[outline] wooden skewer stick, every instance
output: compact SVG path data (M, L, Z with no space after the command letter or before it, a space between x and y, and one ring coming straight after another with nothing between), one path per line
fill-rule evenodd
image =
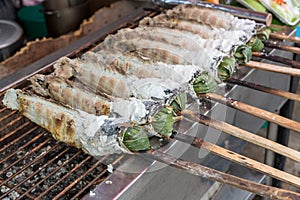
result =
M239 79L230 78L226 80L226 82L239 85L250 88L256 90L272 94L286 98L292 100L296 101L300 101L300 95L298 94L293 93L282 90L272 88L261 85L254 83L246 81L239 80Z
M270 36L272 38L278 39L285 40L297 43L300 43L300 38L298 37L291 36L279 34L277 33L271 33Z
M188 135L177 133L172 135L173 138L196 147L199 148L203 148L219 156L237 163L241 165L260 172L272 177L290 184L297 187L300 187L300 178L295 176L279 170L262 163L259 162L252 159L236 153L229 150L205 141L199 138Z
M213 100L226 105L228 106L247 113L260 118L279 125L286 128L293 130L297 132L300 132L300 123L290 119L281 116L265 110L255 107L230 98L224 97L224 96L213 93L207 93L202 97Z
M290 191L269 186L264 185L251 181L218 171L195 163L179 159L164 153L157 151L148 151L143 156L143 153L138 154L148 159L150 158L161 162L174 167L181 169L190 174L201 177L211 180L226 184L248 191L259 195L269 199L284 199L289 200L296 199L300 199L300 194Z
M300 54L300 48L291 46L288 46L277 43L264 42L264 46L267 47L278 49L291 52L293 53Z
M300 162L300 152L285 146L272 141L260 136L256 135L252 133L237 127L222 121L218 120L212 119L206 116L200 114L199 116L194 112L190 110L184 110L180 112L183 116L191 120L211 127L226 133L233 136L254 144L256 145L272 151L289 158L298 162Z
M286 67L281 66L272 64L264 63L254 61L250 61L246 64L242 64L245 66L258 69L274 72L285 74L293 76L300 76L300 69L298 69Z
M261 58L277 62L282 63L295 68L300 69L300 62L298 61L297 61L290 59L278 56L270 55L268 55L262 52L252 52L252 56Z

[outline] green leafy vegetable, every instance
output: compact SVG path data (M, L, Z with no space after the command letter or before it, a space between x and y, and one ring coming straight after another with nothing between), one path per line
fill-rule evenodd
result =
M123 137L123 144L131 151L136 151L147 150L151 149L150 143L146 130L145 131L142 127L136 126L135 126L131 128L128 128Z
M247 45L251 47L252 51L260 51L264 48L264 44L263 43L257 36L253 36L247 44Z
M159 134L163 136L168 138L169 137L172 135L173 127L174 122L175 122L173 109L170 107L166 107L162 109L158 112L158 113L154 115L153 120L151 123L155 131Z
M173 107L173 111L176 113L182 111L184 109L185 109L187 101L187 97L186 93L182 93L180 94L172 101L171 106Z
M241 45L243 46L239 46L234 55L234 56L239 64L248 63L252 57L252 51L251 47L250 47L246 45Z
M211 92L215 91L217 89L218 85L217 81L211 76L207 73L202 73L194 80L193 84L193 88L195 92L195 93L200 94L204 93Z
M235 70L236 60L233 56L232 58L224 58L218 67L218 75L221 80L225 80L231 77Z
M273 31L269 28L265 28L261 30L256 33L256 36L263 42L267 41L269 39L270 33Z

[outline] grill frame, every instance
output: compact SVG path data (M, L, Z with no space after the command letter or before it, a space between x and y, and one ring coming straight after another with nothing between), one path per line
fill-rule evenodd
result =
M157 179L167 178L171 173L164 173L169 170L174 173L173 169L166 168L162 171L155 172L154 177L150 177L148 171L161 166L158 162L150 163L137 157L133 157L129 156L123 164L119 167L128 167L139 166L138 173L124 173L122 169L116 170L100 184L98 184L93 192L95 196L87 194L82 198L87 199L109 199L114 198L125 199L130 197L139 196L135 194L137 193L142 196L143 190L139 185L144 185L151 184L153 189L155 184L159 182ZM111 24L103 29L95 32L63 49L48 56L26 67L13 76L11 76L0 81L0 87L2 92L11 87L18 87L26 83L26 79L36 73L47 73L52 70L52 63L62 56L66 56L73 57L78 55L86 49L89 49L109 33L111 33L123 27L127 27L135 24L142 15L147 15L151 12L142 10L119 21ZM228 122L254 132L264 123L264 121L247 115L235 110L229 109L226 120ZM273 77L277 77L276 73L264 72L262 76L258 70L241 69L241 73L236 75L240 77L244 80L256 82L274 87L271 83L262 81L261 76ZM260 107L261 99L258 98L254 103L252 99L243 98L243 94L248 94L250 89L242 88L235 86L225 93L234 98L253 105ZM229 170L231 162L222 160L211 155L199 162L201 163L215 163L217 158L217 164L214 168L222 166L220 170L225 171ZM277 97L275 102L267 108L267 110L274 111L278 110L287 100ZM197 156L187 156L191 151L193 155L197 155L197 150L190 148L183 156L181 151L179 153L184 159L198 162ZM178 150L182 148L180 142L176 142L165 148L168 152L178 154ZM206 114L211 116L214 111L214 116L218 116L218 109L223 105L217 104ZM179 174L186 179L186 175L193 183L198 182L195 187L199 186L198 178L192 178L185 174ZM255 123L255 128L249 127L245 122L248 118ZM204 189L209 188L213 185L210 181L202 180L201 184L208 184ZM192 128L203 130L207 130L207 128L200 125L199 127L194 124ZM288 89L289 85L284 85L278 84L276 88L283 89ZM239 141L241 150L233 149L239 153L245 145L245 142ZM282 75L278 75L286 80L289 80L288 76ZM264 99L274 98L268 95ZM232 139L231 144L237 140ZM149 7L152 5L145 4ZM261 97L261 93L257 92ZM263 105L264 109L267 106ZM146 190L151 190L151 186L150 188Z

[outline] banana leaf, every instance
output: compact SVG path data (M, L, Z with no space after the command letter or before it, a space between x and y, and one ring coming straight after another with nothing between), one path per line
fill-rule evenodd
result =
M247 45L251 47L252 51L261 51L264 47L264 45L261 39L258 38L258 36L253 36L247 44Z
M139 126L135 126L131 128L128 128L123 137L123 144L131 151L138 151L147 150L151 149L150 142L147 133L145 129Z
M232 58L224 58L218 67L218 75L220 79L224 81L225 80L231 77L235 70L236 60L233 56Z
M182 93L180 94L174 99L170 105L173 107L173 111L176 113L182 111L184 109L185 109L187 101L187 97L186 93Z
M257 31L256 36L263 42L267 41L269 39L270 33L273 31L269 28L265 28L259 31Z
M252 56L252 51L251 47L250 47L246 45L241 45L243 46L239 46L234 55L235 58L237 62L238 63L240 64L247 63L251 60Z
M172 107L166 107L162 109L156 114L155 114L151 123L151 124L156 132L160 135L165 136L163 137L169 138L172 134L173 129L173 125L175 121L174 117L174 113Z
M204 93L211 92L215 91L217 89L218 85L217 81L211 76L207 73L202 73L194 80L193 84L193 88L196 94L200 94Z

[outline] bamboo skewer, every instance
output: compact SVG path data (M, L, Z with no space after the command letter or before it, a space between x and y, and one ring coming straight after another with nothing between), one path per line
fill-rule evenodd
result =
M173 138L196 147L199 148L203 148L219 156L237 163L241 165L260 172L277 179L298 187L300 187L300 178L274 168L259 162L226 149L205 141L199 138L188 135L177 133L172 135Z
M267 47L278 49L291 52L293 53L300 54L300 48L291 46L288 46L276 43L264 42L264 46Z
M295 68L300 69L300 63L299 61L291 60L293 59L288 59L283 57L271 55L268 55L262 52L252 52L252 56L261 58L266 59L268 60L277 62L285 64Z
M270 36L272 38L278 39L285 40L297 43L300 43L300 38L298 37L291 36L279 34L277 33L271 33Z
M190 174L201 177L211 180L226 184L248 191L259 195L269 199L296 199L300 199L300 194L290 191L269 186L264 185L251 181L218 171L192 162L182 160L161 152L157 151L147 151L146 155L142 153L137 153L137 155L140 155L148 159L150 158L161 162L174 167L181 169Z
M258 69L274 72L280 73L293 76L300 76L300 69L297 69L286 67L281 66L272 64L256 62L257 61L250 61L246 64L242 64L245 66Z
M199 116L194 112L190 110L183 110L181 113L183 116L191 120L211 127L226 133L233 136L262 147L266 149L270 150L279 154L287 157L298 162L300 162L300 152L285 146L272 141L260 136L254 134L245 130L241 129L237 127L222 121L216 120L200 114Z
M297 132L300 132L300 123L290 119L281 116L265 110L246 104L230 98L227 98L223 96L213 93L207 93L202 97L213 100L226 105L228 106L247 113L260 118L274 123L286 128L293 130Z
M288 99L296 101L300 101L300 95L298 94L293 93L282 90L272 88L261 85L254 83L246 81L238 80L240 79L229 78L226 82L239 85L242 86L256 90L268 93L283 97Z

